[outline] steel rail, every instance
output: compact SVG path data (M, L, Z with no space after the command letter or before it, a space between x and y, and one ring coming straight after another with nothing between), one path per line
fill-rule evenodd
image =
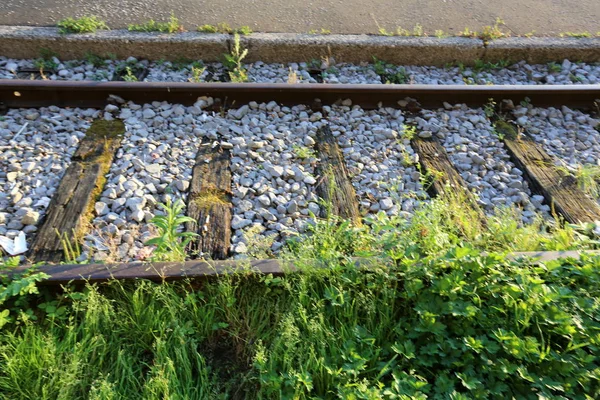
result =
M57 285L69 282L78 283L85 283L104 282L110 280L127 280L146 279L156 281L169 281L187 279L205 279L231 273L271 274L275 276L281 276L288 273L302 271L302 265L309 265L313 268L320 263L316 261L305 260L300 263L288 260L268 259L261 260L225 260L221 261L201 260L194 260L183 262L162 262L152 263L136 262L109 264L67 264L38 266L32 271L37 272L44 272L50 276L40 284L49 285ZM507 262L525 258L530 259L535 264L564 258L578 259L584 255L591 257L600 257L600 250L584 250L580 251L554 251L522 252L506 253ZM357 268L368 270L371 266L378 267L393 266L393 260L382 258L354 258L353 262ZM22 266L5 272L10 275L24 273L32 266ZM482 251L481 256L489 254Z
M487 103L491 97L496 101L509 100L516 104L526 99L537 106L556 106L567 105L573 108L589 108L600 99L600 85L508 85L486 86L452 85L299 84L241 84L225 83L119 82L36 81L26 80L0 80L0 108L60 106L65 107L87 107L100 108L114 101L114 96L138 103L165 101L187 105L193 104L198 97L205 96L222 99L220 105L226 107L237 107L252 101L261 102L275 101L284 105L313 104L317 98L323 105L332 104L344 99L351 99L353 103L367 109L382 107L399 107L398 102L407 98L415 99L422 107L442 107L446 102L452 104L463 103L469 106L480 106ZM183 263L160 263L146 264L140 263L69 265L46 265L37 269L50 274L49 284L57 284L69 281L104 281L110 279L133 279L140 278L156 280L210 277L237 270L243 266L257 273L281 274L295 270L294 266L286 262L276 260L248 261L239 262L230 260L210 262L197 260ZM578 257L581 252L540 252L527 254L515 252L511 257L522 255L540 257L542 261L562 257Z
M408 98L416 99L422 107L440 107L445 102L452 104L464 103L469 106L481 106L493 98L496 102L505 99L517 104L525 100L539 106L556 106L567 105L574 108L588 108L600 99L600 85L392 85L370 84L326 84L212 83L158 82L111 82L24 80L0 80L0 105L7 108L28 107L40 107L52 105L63 107L103 107L108 103L111 95L137 103L146 103L154 101L165 101L187 105L193 104L198 97L205 96L221 99L221 105L228 107L237 107L252 101L261 102L275 101L284 105L311 104L317 99L324 105L333 104L342 99L350 99L356 104L366 109L384 107L398 107L398 101Z

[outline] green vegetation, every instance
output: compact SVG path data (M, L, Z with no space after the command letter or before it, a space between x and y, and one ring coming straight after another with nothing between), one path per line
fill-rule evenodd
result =
M392 64L387 63L374 57L373 56L374 63L373 67L376 74L380 76L382 81L386 84L404 84L408 82L409 78L404 67L399 67Z
M442 39L440 38L444 38L449 37L449 34L446 33L442 30L435 30L434 35L436 37Z
M318 35L327 35L331 34L331 30L323 28L318 29L320 30L314 29L310 30L309 33L309 34Z
M251 27L247 26L242 26L238 28L233 28L228 24L223 22L216 25L212 25L208 24L199 26L197 29L199 32L208 33L238 34L243 35L248 35L252 33Z
M497 62L491 62L478 59L474 62L473 70L476 72L487 71L491 71L499 69L505 68L511 65L510 60L500 60Z
M87 63L92 65L97 68L101 67L106 65L105 60L105 58L99 55L90 52L86 52L84 56L85 59Z
M505 22L500 18L496 18L494 25L489 26L489 25L482 28L481 32L473 31L466 27L465 30L460 33L460 36L478 38L485 42L484 43L504 37L510 36L510 34L502 30L502 26L505 26Z
M45 80L47 79L46 72L54 72L58 68L58 64L55 60L55 57L57 57L57 53L45 48L40 50L40 57L34 60L33 64L39 71L41 78Z
M201 78L204 73L206 69L206 67L196 67L192 66L191 69L192 76L188 79L190 83L191 82L194 83L198 83L203 82Z
M305 159L316 158L317 154L315 150L308 147L304 146L293 145L293 151L296 155L297 158L301 159Z
M95 32L99 29L104 29L108 30L109 28L104 21L95 16L84 16L76 20L75 18L69 17L58 22L59 33L63 34L76 33L91 33Z
M417 23L412 30L405 29L401 27L397 27L395 32L391 32L382 27L378 26L378 31L380 35L387 36L401 36L406 37L413 36L418 37L425 36L423 29L421 25Z
M547 64L548 72L555 73L560 73L562 70L562 65L554 62L551 62Z
M563 32L558 35L561 37L581 38L592 38L593 36L593 34L589 32Z
M243 83L248 81L247 72L242 63L242 60L246 57L248 53L248 49L243 49L240 44L240 37L238 33L234 33L234 44L229 54L224 54L224 66L229 72L230 81L236 83Z
M157 22L152 19L145 23L141 24L131 24L127 27L129 31L146 32L153 32L172 33L183 32L185 29L179 22L178 18L171 12L170 18L168 22Z
M148 246L155 246L152 256L152 261L184 261L186 258L186 248L189 243L197 234L193 232L181 232L180 229L183 224L187 222L195 222L193 218L185 216L182 213L185 207L183 201L179 199L174 202L168 196L166 204L159 204L159 207L164 211L164 215L158 215L152 218L151 223L158 229L158 236L149 240L145 244Z
M571 175L575 177L578 187L584 192L596 199L600 199L600 166L591 164L581 164L574 167L566 165L561 165L556 168L565 175Z
M528 260L508 260L500 253L481 254L479 244L490 250L537 248L577 248L587 243L570 228L523 228L509 210L490 220L488 226L468 227L464 203L446 196L424 205L410 221L380 213L359 228L334 219L317 221L306 234L292 241L282 257L294 261L300 272L281 277L261 276L242 271L210 281L157 284L145 281L124 284L119 282L53 291L35 286L45 276L33 273L2 280L0 288L0 392L9 399L111 398L176 399L281 399L341 398L345 399L598 398L600 394L600 363L598 359L600 306L600 257L586 257L534 264ZM372 256L365 269L357 268L351 256Z
M125 73L123 76L123 80L126 82L136 82L139 80L138 79L133 72L131 67L130 66L126 66L125 69Z

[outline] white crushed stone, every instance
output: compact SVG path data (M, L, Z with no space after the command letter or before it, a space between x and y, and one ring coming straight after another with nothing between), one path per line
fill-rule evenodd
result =
M390 215L401 215L408 217L415 207L423 200L429 198L422 188L420 182L420 174L416 167L418 158L410 144L410 140L404 137L404 118L400 110L391 108L366 111L357 106L351 106L349 100L345 100L347 105L328 107L323 107L327 112L333 134L337 136L354 187L357 192L363 214L373 214L381 210Z
M33 109L10 109L6 115L0 117L0 235L15 238L21 231L25 233L29 242L37 230L37 226L45 214L48 205L60 182L68 166L80 140L90 126L93 119L99 117L100 111L92 109L65 109L52 106L47 108Z
M421 130L431 132L440 140L447 152L450 159L470 189L477 194L480 203L488 213L492 213L496 207L517 205L523 209L522 215L524 222L531 222L535 215L536 211L546 215L550 210L547 205L542 204L543 198L539 196L532 196L527 184L523 177L523 172L514 166L503 144L494 132L494 128L482 109L472 109L462 105L446 105L445 109L431 110L422 110L421 116L415 117L414 121Z
M152 234L149 223L154 216L162 212L158 207L158 203L165 203L168 196L185 201L187 188L202 134L200 128L204 114L198 104L188 107L160 102L140 106L129 102L113 114L125 121L126 132L107 177L107 182L99 200L95 205L96 217L92 222L92 232L85 237L83 259L90 257L96 261L123 261L141 258L145 247L144 243ZM107 260L109 254L114 255L115 259Z
M517 124L525 129L549 154L557 159L557 165L566 164L571 167L587 164L600 165L600 120L578 110L573 110L565 106L558 108L537 108L531 105L521 106L516 107L513 111Z
M457 66L438 67L428 66L408 66L384 65L387 72L393 74L400 72L406 76L407 83L422 84L496 84L600 84L600 65L575 62L564 59L562 63L537 64L531 65L523 61L508 66L485 64L471 67ZM227 74L221 63L203 63L199 61L182 60L177 62L160 60L153 61L139 60L131 57L126 60L78 60L62 61L52 56L47 62L55 67L55 73L45 73L49 80L90 80L103 81L112 80L116 70L123 69L128 66L133 69L140 67L147 68L148 74L144 81L188 82L196 79L192 68L207 68L199 77L201 82L210 81L222 81ZM372 63L351 64L345 63L337 63L332 59L326 59L284 64L257 62L245 65L250 82L273 83L283 83L293 81L300 83L314 83L321 81L328 83L373 84L387 83L378 75L376 65ZM0 55L0 79L16 79L15 71L21 68L38 69L36 59L11 59ZM317 75L311 75L310 71L316 71Z

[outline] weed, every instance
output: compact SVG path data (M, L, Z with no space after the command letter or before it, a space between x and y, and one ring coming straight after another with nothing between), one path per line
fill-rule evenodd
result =
M66 232L60 232L56 229L56 235L60 236L60 241L63 249L64 259L66 263L71 264L76 264L78 259L81 254L81 250L78 239L76 237L76 233L74 230L71 235L73 241Z
M319 28L321 29L319 30L314 29L309 31L309 34L316 35L327 35L331 34L331 30L323 28Z
M216 25L211 25L209 24L198 26L197 31L205 33L214 33L233 34L248 35L252 33L251 27L247 26L242 26L238 28L231 28L228 24L223 22Z
M500 18L496 18L494 25L490 26L485 26L482 30L481 35L480 33L479 38L485 42L489 42L489 41L498 39L504 37L509 36L508 34L502 31L501 26L505 26L505 22Z
M134 73L133 72L131 67L130 66L126 66L125 69L125 73L123 76L123 80L126 82L137 82L138 80Z
M584 79L580 76L575 75L571 73L569 75L569 80L573 83L581 83L583 80Z
M95 16L83 16L83 17L76 19L69 17L58 22L59 33L63 34L76 33L91 33L95 32L99 29L104 29L108 30L109 28L104 21Z
M298 74L297 76L297 71L293 70L290 66L288 74L287 83L292 84L297 84L299 81Z
M105 58L104 58L99 55L90 52L86 52L84 56L85 59L87 63L92 65L97 68L105 66Z
M564 164L555 168L565 175L571 175L575 177L578 187L584 192L596 199L600 199L600 166L591 164L579 164L574 167Z
M243 235L248 250L246 254L251 258L260 259L266 259L272 257L272 253L271 248L274 242L275 237L267 235L267 236L262 235L262 229L258 226L253 226L246 230Z
M179 22L178 18L171 12L170 18L168 22L157 22L152 19L145 23L141 24L131 24L127 27L129 31L146 32L154 32L171 33L184 32L185 30L183 26Z
M484 112L486 116L486 117L490 119L496 115L496 107L497 103L495 102L493 98L490 98L486 104L484 106Z
M293 145L293 152L295 153L296 157L302 160L306 159L315 158L317 157L317 154L315 150L305 146Z
M402 134L402 138L408 140L412 140L416 137L417 131L415 126L412 126L404 125L403 133Z
M191 69L192 77L188 78L189 82L195 83L199 83L201 82L201 78L205 71L206 71L206 67L198 67L192 66Z
M229 75L231 82L240 83L247 82L248 80L247 72L242 63L242 60L246 57L248 53L248 49L243 49L240 44L240 37L238 33L234 33L234 44L232 49L229 54L224 54L225 59L224 64L225 68L229 71Z
M527 38L530 38L534 36L535 34L535 30L531 31L527 33L526 33L523 35Z
M204 33L220 33L219 27L218 26L206 24L207 25L204 25L198 26L197 31ZM229 27L227 24L227 30L226 32L220 32L222 33L229 33Z
M252 31L250 27L248 26L241 26L234 31L234 33L237 33L241 35L248 35L252 33Z
M560 73L562 70L562 65L558 64L554 62L551 62L547 64L547 66L548 72L553 73Z
M500 60L496 62L492 62L476 59L473 68L474 72L489 71L505 68L511 65L510 60Z
M501 30L501 26L505 26L505 22L500 18L496 18L494 25L488 26L483 27L481 32L473 31L470 28L466 27L463 31L459 33L459 36L475 38L479 38L485 43L489 42L489 41L509 36L509 34Z
M186 248L189 243L197 234L193 232L180 232L182 225L187 222L195 222L193 218L182 215L185 205L180 198L174 202L168 196L165 204L159 204L159 207L164 211L165 215L158 215L152 218L151 223L158 229L158 237L153 238L146 241L145 245L150 246L156 246L152 256L153 261L185 261L186 257Z
M435 30L434 35L436 37L442 39L440 38L445 38L449 36L449 35L442 30Z
M477 37L479 36L478 32L474 31L471 31L470 28L466 27L465 28L465 29L459 33L459 36L468 37Z
M587 32L563 32L558 35L561 37L581 38L590 38L594 36L589 32L585 31Z
M409 78L404 67L398 67L391 64L388 64L383 61L373 57L374 63L373 67L376 74L380 76L382 81L386 84L404 84L408 82Z

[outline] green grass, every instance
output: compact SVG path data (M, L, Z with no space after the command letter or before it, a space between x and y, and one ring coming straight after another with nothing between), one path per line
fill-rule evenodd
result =
M151 32L172 33L183 32L184 28L179 22L178 18L172 13L170 16L169 21L165 22L158 22L152 19L142 24L131 24L127 27L129 31L144 32Z
M70 17L59 21L57 25L61 34L78 33L91 33L95 32L99 29L109 29L105 22L101 20L95 16L84 16L77 19Z
M333 218L317 221L306 234L291 241L280 256L283 261L294 261L300 272L279 277L255 275L245 270L211 280L174 283L118 282L59 290L35 285L45 277L37 272L0 279L0 393L8 399L353 399L598 398L600 394L600 299L600 256L533 264L530 260L508 261L502 253L514 250L593 248L597 245L571 225L539 220L524 227L516 210L502 208L484 225L463 196L447 194L418 207L411 221L378 213L359 227ZM179 235L181 204L171 203L162 218L154 221L161 232L154 244L163 248L154 255L181 254L186 238ZM269 244L252 245L254 239L247 238L257 256L264 256ZM351 257L370 257L368 268L358 269Z
M248 49L243 48L240 43L240 36L238 33L234 33L234 42L230 53L223 54L224 61L223 62L224 67L228 70L230 81L234 83L243 83L248 81L248 77L247 72L242 62L244 58L248 55Z
M325 259L326 270L304 260L297 263L303 272L280 277L239 274L208 282L107 284L87 286L81 291L70 290L57 294L46 289L16 297L19 303L5 302L11 320L0 330L0 393L11 399L166 399L387 398L559 398L599 398L598 321L600 314L600 258L551 262L535 266L528 262L511 262L496 254L485 256L468 247L453 247L440 256L419 258L410 248L396 254L392 245L389 258L378 258L368 271L358 270L345 258ZM328 234L340 235L333 226Z
M563 32L558 35L561 37L581 38L592 38L593 36L593 34L589 32Z
M205 33L214 33L233 34L248 35L252 33L251 27L247 26L242 26L238 28L233 28L228 24L223 22L216 25L205 24L205 25L198 26L197 31Z
M404 67L395 66L395 65L387 63L385 61L377 59L376 57L373 57L374 62L373 66L374 72L380 76L383 83L388 84L404 84L408 82L409 78Z

